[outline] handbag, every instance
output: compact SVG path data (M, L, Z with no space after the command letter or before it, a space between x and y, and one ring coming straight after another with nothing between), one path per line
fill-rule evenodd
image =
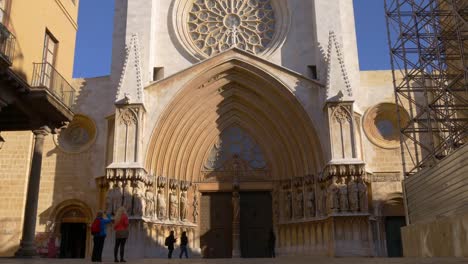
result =
M124 230L117 230L116 233L116 238L128 238L129 234L129 233L128 229Z

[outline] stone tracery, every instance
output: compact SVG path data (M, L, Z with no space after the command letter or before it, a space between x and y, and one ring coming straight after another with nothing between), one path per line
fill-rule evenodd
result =
M257 54L263 52L273 39L275 32L275 13L269 0L222 0L218 1L210 0L196 0L193 4L188 17L188 29L190 38L193 44L205 55L210 56L226 50L232 47L237 47L252 53Z

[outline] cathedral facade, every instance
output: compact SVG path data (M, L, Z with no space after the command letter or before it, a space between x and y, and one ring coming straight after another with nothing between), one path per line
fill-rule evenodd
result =
M75 117L66 129L46 140L39 203L37 227L38 247L47 252L55 246L62 256L72 256L72 248L80 247L89 255L92 244L88 228L97 210L104 210L111 214L120 206L126 207L131 219L130 238L127 244L130 257L165 257L164 239L172 229L177 234L187 231L191 253L208 258L266 257L269 231L276 233L276 252L281 255L364 256L401 256L401 239L396 231L405 223L401 184L402 173L398 123L394 101L391 72L359 72L352 1L300 0L116 0L111 72L109 76L84 79L74 107ZM3 233L4 240L14 247L17 227L11 227L11 240ZM106 253L111 254L113 232L109 231ZM77 235L71 230L83 228L83 234ZM28 143L19 139L17 144Z

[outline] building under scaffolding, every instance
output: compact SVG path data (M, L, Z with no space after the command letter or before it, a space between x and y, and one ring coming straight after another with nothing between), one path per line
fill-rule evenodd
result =
M385 0L388 34L394 81L395 93L397 104L407 109L407 113L399 113L400 120L410 120L406 122L401 122L401 137L404 167L406 176L412 175L427 167L430 167L467 142L468 130L468 1L464 0Z
M468 231L465 227L468 222L468 63L468 0L384 0L386 12L388 33L396 101L398 105L402 154L405 174L403 186L408 227L402 228L403 251L405 256L422 257L447 256L468 257Z

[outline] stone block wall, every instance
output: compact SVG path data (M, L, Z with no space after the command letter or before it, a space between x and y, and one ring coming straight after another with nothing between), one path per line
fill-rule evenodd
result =
M2 136L5 140L5 143L0 151L0 179L2 183L0 186L0 256L12 256L18 247L20 242L25 202L26 189L29 173L32 151L33 134L30 132L2 132Z

